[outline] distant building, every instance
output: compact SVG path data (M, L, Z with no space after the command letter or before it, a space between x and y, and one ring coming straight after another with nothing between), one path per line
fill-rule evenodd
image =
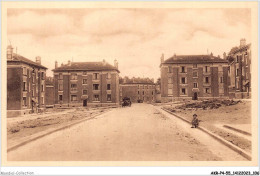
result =
M103 60L103 62L69 62L65 65L62 64L59 68L57 62L55 62L54 77L54 102L55 106L62 107L91 106L96 106L119 105L119 76L118 63L115 59L113 66Z
M45 98L46 97L45 101L46 103L46 107L54 107L54 81L53 77L46 77L46 94Z
M7 113L8 117L17 116L24 114L36 112L41 111L45 109L45 92L46 88L45 84L46 70L47 68L41 65L41 59L38 55L35 62L13 52L13 48L10 44L7 48Z
M175 55L164 61L164 55L162 55L160 68L161 70L161 96L162 102L166 102L181 99L194 99L192 100L220 97L228 97L228 61L212 55Z
M152 80L145 78L147 79L134 79L134 78L130 80L124 80L124 82L120 84L120 100L121 102L124 97L129 97L133 103L139 102L143 102L150 103L155 102L155 84Z
M251 44L246 44L246 40L241 38L240 42L240 46L238 47L234 47L230 52L227 57L227 58L229 62L229 78L230 76L229 92L230 98L250 98L251 96Z

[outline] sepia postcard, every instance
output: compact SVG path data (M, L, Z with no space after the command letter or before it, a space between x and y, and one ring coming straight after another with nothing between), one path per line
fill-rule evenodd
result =
M1 88L2 92L1 129L1 161L3 166L258 166L258 160L258 13L258 2L252 2L64 2L28 2L2 2L2 51L1 70L2 75Z

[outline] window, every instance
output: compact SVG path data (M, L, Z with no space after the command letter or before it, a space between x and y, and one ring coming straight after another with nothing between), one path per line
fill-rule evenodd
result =
M63 90L63 84L59 84L58 86L58 90L61 91Z
M87 79L83 79L83 84L87 84Z
M77 101L77 95L71 95L71 101Z
M77 84L71 84L71 91L77 91Z
M111 94L107 94L107 101L111 101Z
M44 97L41 97L41 102L44 106Z
M237 55L236 60L237 64L239 61L239 56Z
M143 94L144 96L144 92L143 90Z
M59 101L62 101L62 97L63 99L62 95L59 95Z
M27 82L23 82L23 91L27 91Z
M168 84L171 84L172 82L172 77L168 77Z
M27 105L26 98L27 97L23 97L23 106L26 106Z
M239 76L239 69L237 67L236 72L236 76Z
M198 84L196 83L194 83L194 88L197 88L198 86Z
M107 79L111 79L111 73L107 73Z
M32 79L33 77L32 82L33 83L35 83L35 75L32 75Z
M220 83L223 83L223 76L221 76L220 79Z
M99 84L93 84L93 90L99 90Z
M23 67L23 75L27 75L27 68L25 67Z
M153 92L152 90L152 94L153 96Z
M87 75L87 72L85 71L84 70L83 75Z
M45 75L44 72L41 72L41 77L43 81L45 79Z
M83 90L83 95L87 95L87 90Z
M111 85L109 84L107 84L107 90L111 90Z
M193 72L193 77L198 77L198 72Z
M186 89L185 88L181 88L181 93L182 95L186 95Z
M197 68L197 64L193 64L193 68Z
M62 73L59 73L59 74L58 78L61 79L63 79L63 77Z
M77 80L77 74L76 73L72 73L71 76L71 80Z
M99 95L94 95L94 101L99 101Z
M172 67L170 65L168 68L168 73L172 73Z
M209 72L209 70L208 66L205 66L205 72Z
M186 83L186 78L184 77L181 78L181 83L184 84Z
M185 67L183 65L181 68L181 73L185 73Z
M139 94L140 94L139 90L138 93Z
M209 77L205 77L205 83L209 83Z
M206 94L207 92L209 95L210 91L210 88L206 88L204 89Z
M44 85L41 85L41 91L44 92Z
M92 79L97 80L99 75L98 73L97 73L92 74L94 75L94 78Z

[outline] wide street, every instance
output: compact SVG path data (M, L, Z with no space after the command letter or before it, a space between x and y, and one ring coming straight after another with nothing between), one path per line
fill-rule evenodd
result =
M188 161L195 160L199 161L206 160L212 161L219 160L245 160L244 158L220 143L201 131L197 129L190 128L190 125L172 116L171 118L163 116L156 108L148 104L133 104L132 107L116 108L91 120L86 121L72 127L52 134L25 145L13 151L8 152L8 160L11 161L72 161L159 161Z

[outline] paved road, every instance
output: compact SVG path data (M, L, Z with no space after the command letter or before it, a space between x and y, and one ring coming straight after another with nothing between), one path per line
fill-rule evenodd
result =
M143 104L133 104L132 107L114 109L111 111L93 119L82 123L76 126L58 132L35 141L8 153L8 160L19 161L19 160L30 161L103 161L182 161L199 160L197 161L208 160L244 160L244 158L229 149L218 142L211 139L201 132L196 131L196 135L194 135L192 130L198 129L191 129L189 125L176 118L169 118L162 115L151 105ZM208 145L210 140L211 146Z

